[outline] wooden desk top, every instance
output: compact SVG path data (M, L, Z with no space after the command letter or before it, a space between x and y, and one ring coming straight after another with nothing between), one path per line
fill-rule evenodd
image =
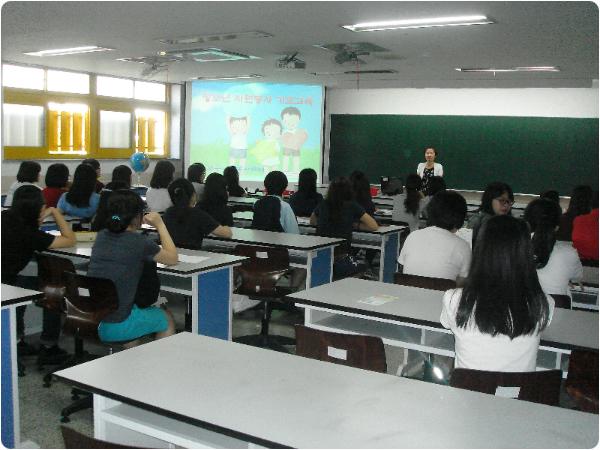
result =
M41 292L27 289L2 283L1 286L1 307L11 306L30 303L34 299L43 298L44 294Z

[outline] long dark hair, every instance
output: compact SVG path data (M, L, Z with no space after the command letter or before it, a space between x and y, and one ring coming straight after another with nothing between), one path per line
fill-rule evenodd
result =
M491 215L495 215L492 204L492 201L496 198L501 197L505 193L507 193L511 201L514 201L514 197L513 192L511 188L508 184L501 182L491 182L486 188L482 196L480 210L481 211Z
M317 174L315 170L310 168L305 168L300 171L299 175L298 188L298 192L302 192L309 198L316 197L317 191L316 186L317 178Z
M46 187L53 188L64 188L67 186L69 175L69 169L65 164L61 163L54 163L49 166L46 173L45 178L45 183Z
M437 192L444 191L448 188L447 187L444 179L440 176L434 176L429 179L429 181L427 191L427 195L432 196L434 196Z
M593 193L592 188L588 185L577 185L573 190L569 204L566 214L567 215L573 218L579 215L588 214L591 210L591 206Z
M239 183L239 172L235 166L229 166L224 169L223 173L226 183L227 189L230 195L234 196L243 189Z
M125 184L127 189L131 188L131 184L132 170L128 166L124 165L118 165L113 169L112 174L112 182L121 182Z
M218 173L211 173L205 180L205 186L201 203L203 208L205 208L209 210L213 208L219 208L227 204L228 199L228 195L226 181L224 176Z
M472 317L480 332L494 336L500 334L513 338L543 330L549 322L549 306L545 295L542 290L537 276L529 230L525 221L505 215L491 217L483 226L477 237L468 278L463 289L457 312L456 322L459 327L466 328Z
M353 200L354 196L351 183L346 177L339 177L330 183L325 200L325 204L328 209L331 222L335 224L342 222L342 213L344 205L348 202Z
M113 233L120 233L124 232L134 219L141 220L144 209L144 204L139 195L129 189L113 191L108 199L106 228Z
M41 170L41 166L38 162L34 161L23 161L20 165L17 173L16 178L18 182L25 182L34 183L38 181L38 177Z
M422 180L418 174L411 173L407 176L406 181L405 189L406 193L406 198L404 202L405 210L408 213L415 215L417 214L419 208L419 204L421 196L419 192L421 188L422 184Z
M552 252L556 239L556 230L560 223L560 219L562 211L560 207L556 202L546 199L536 199L528 204L524 212L524 220L528 223L533 234L532 239L533 248L537 269L545 267Z
M72 186L66 195L66 200L71 204L77 207L86 207L90 205L90 197L95 192L96 182L96 171L91 165L82 163L76 169L74 174Z
M156 165L150 182L150 187L156 189L167 188L169 184L173 179L175 168L173 164L169 161L165 160L159 160Z
M45 203L41 190L37 187L32 185L23 185L14 192L12 206L9 211L10 216L14 218L18 222L26 229L35 229L39 228L39 222L38 222L41 211Z
M101 191L97 211L91 223L91 231L99 231L106 228L108 216L108 200L114 191L129 189L130 186L126 183L122 181L112 181L105 186Z
M202 183L204 177L206 173L206 167L201 163L197 162L192 164L188 167L187 174L187 179L192 182Z
M168 187L168 192L172 202L175 213L176 220L181 223L188 214L191 208L190 203L192 198L195 194L195 190L191 182L184 178L178 178L170 183Z
M369 204L372 200L370 189L370 185L369 181L364 172L356 170L350 174L350 181L352 185L355 200L361 205Z

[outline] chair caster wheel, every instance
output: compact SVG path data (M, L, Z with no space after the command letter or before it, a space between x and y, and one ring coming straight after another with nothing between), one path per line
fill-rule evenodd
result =
M66 416L62 416L64 417L61 417L60 422L63 423L68 423L70 422L70 418Z

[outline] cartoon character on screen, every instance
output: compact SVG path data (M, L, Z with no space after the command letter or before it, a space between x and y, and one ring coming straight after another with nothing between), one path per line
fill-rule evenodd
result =
M256 142L256 144L251 150L252 155L256 157L257 161L263 166L264 172L266 174L271 171L279 168L280 164L280 155L281 151L280 142L282 127L281 122L276 119L267 119L262 126L262 131L264 138Z
M301 118L301 114L299 109L295 107L287 107L281 111L281 116L285 130L282 135L281 139L283 150L283 171L287 172L289 169L290 156L293 160L293 171L299 174L300 166L300 152L302 147L308 138L308 134L306 130L298 128Z
M250 126L250 116L236 117L227 116L226 121L227 127L230 134L230 142L229 165L236 165L236 160L239 161L240 173L244 170L246 162L248 145L247 141L247 137Z

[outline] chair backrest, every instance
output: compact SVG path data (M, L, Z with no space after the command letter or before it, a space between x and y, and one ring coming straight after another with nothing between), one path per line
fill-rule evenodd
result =
M296 325L296 354L302 356L368 370L385 373L387 369L385 353L382 339L378 337L358 335L351 335L320 330L309 328L302 325Z
M555 305L555 307L570 309L572 308L572 304L571 299L568 295L550 294L550 296L554 299Z
M587 412L598 413L598 409L599 359L598 351L580 350L572 350L569 359L569 366L567 378L565 382L565 386L567 391L577 402L582 410Z
M44 297L34 302L39 306L50 310L59 311L64 310L64 300L66 287L65 272L76 272L73 263L70 259L55 256L36 253L36 257L38 269L39 290L44 293Z
M274 296L279 295L275 285L281 277L290 270L289 261L289 254L287 249L276 247L269 247L246 245L237 245L234 252L236 255L248 257L249 259L244 261L237 272L242 276L242 285L238 288L237 293L248 295Z
M88 436L63 425L61 427L61 431L65 447L68 449L72 448L77 449L126 449L141 448L139 447L132 447L100 440Z
M65 272L66 284L66 296L65 300L66 310L66 319L63 327L63 331L81 338L99 339L97 331L98 326L102 319L111 312L117 309L118 303L118 296L114 284L111 280L80 275L70 272Z
M452 373L450 380L450 386L465 389L501 396L516 398L523 400L554 406L558 406L562 374L561 370L552 370L529 372L500 372L484 371L460 368L455 368Z
M421 288L444 291L456 288L456 281L447 279L428 277L398 273L394 273L394 283L396 284Z

